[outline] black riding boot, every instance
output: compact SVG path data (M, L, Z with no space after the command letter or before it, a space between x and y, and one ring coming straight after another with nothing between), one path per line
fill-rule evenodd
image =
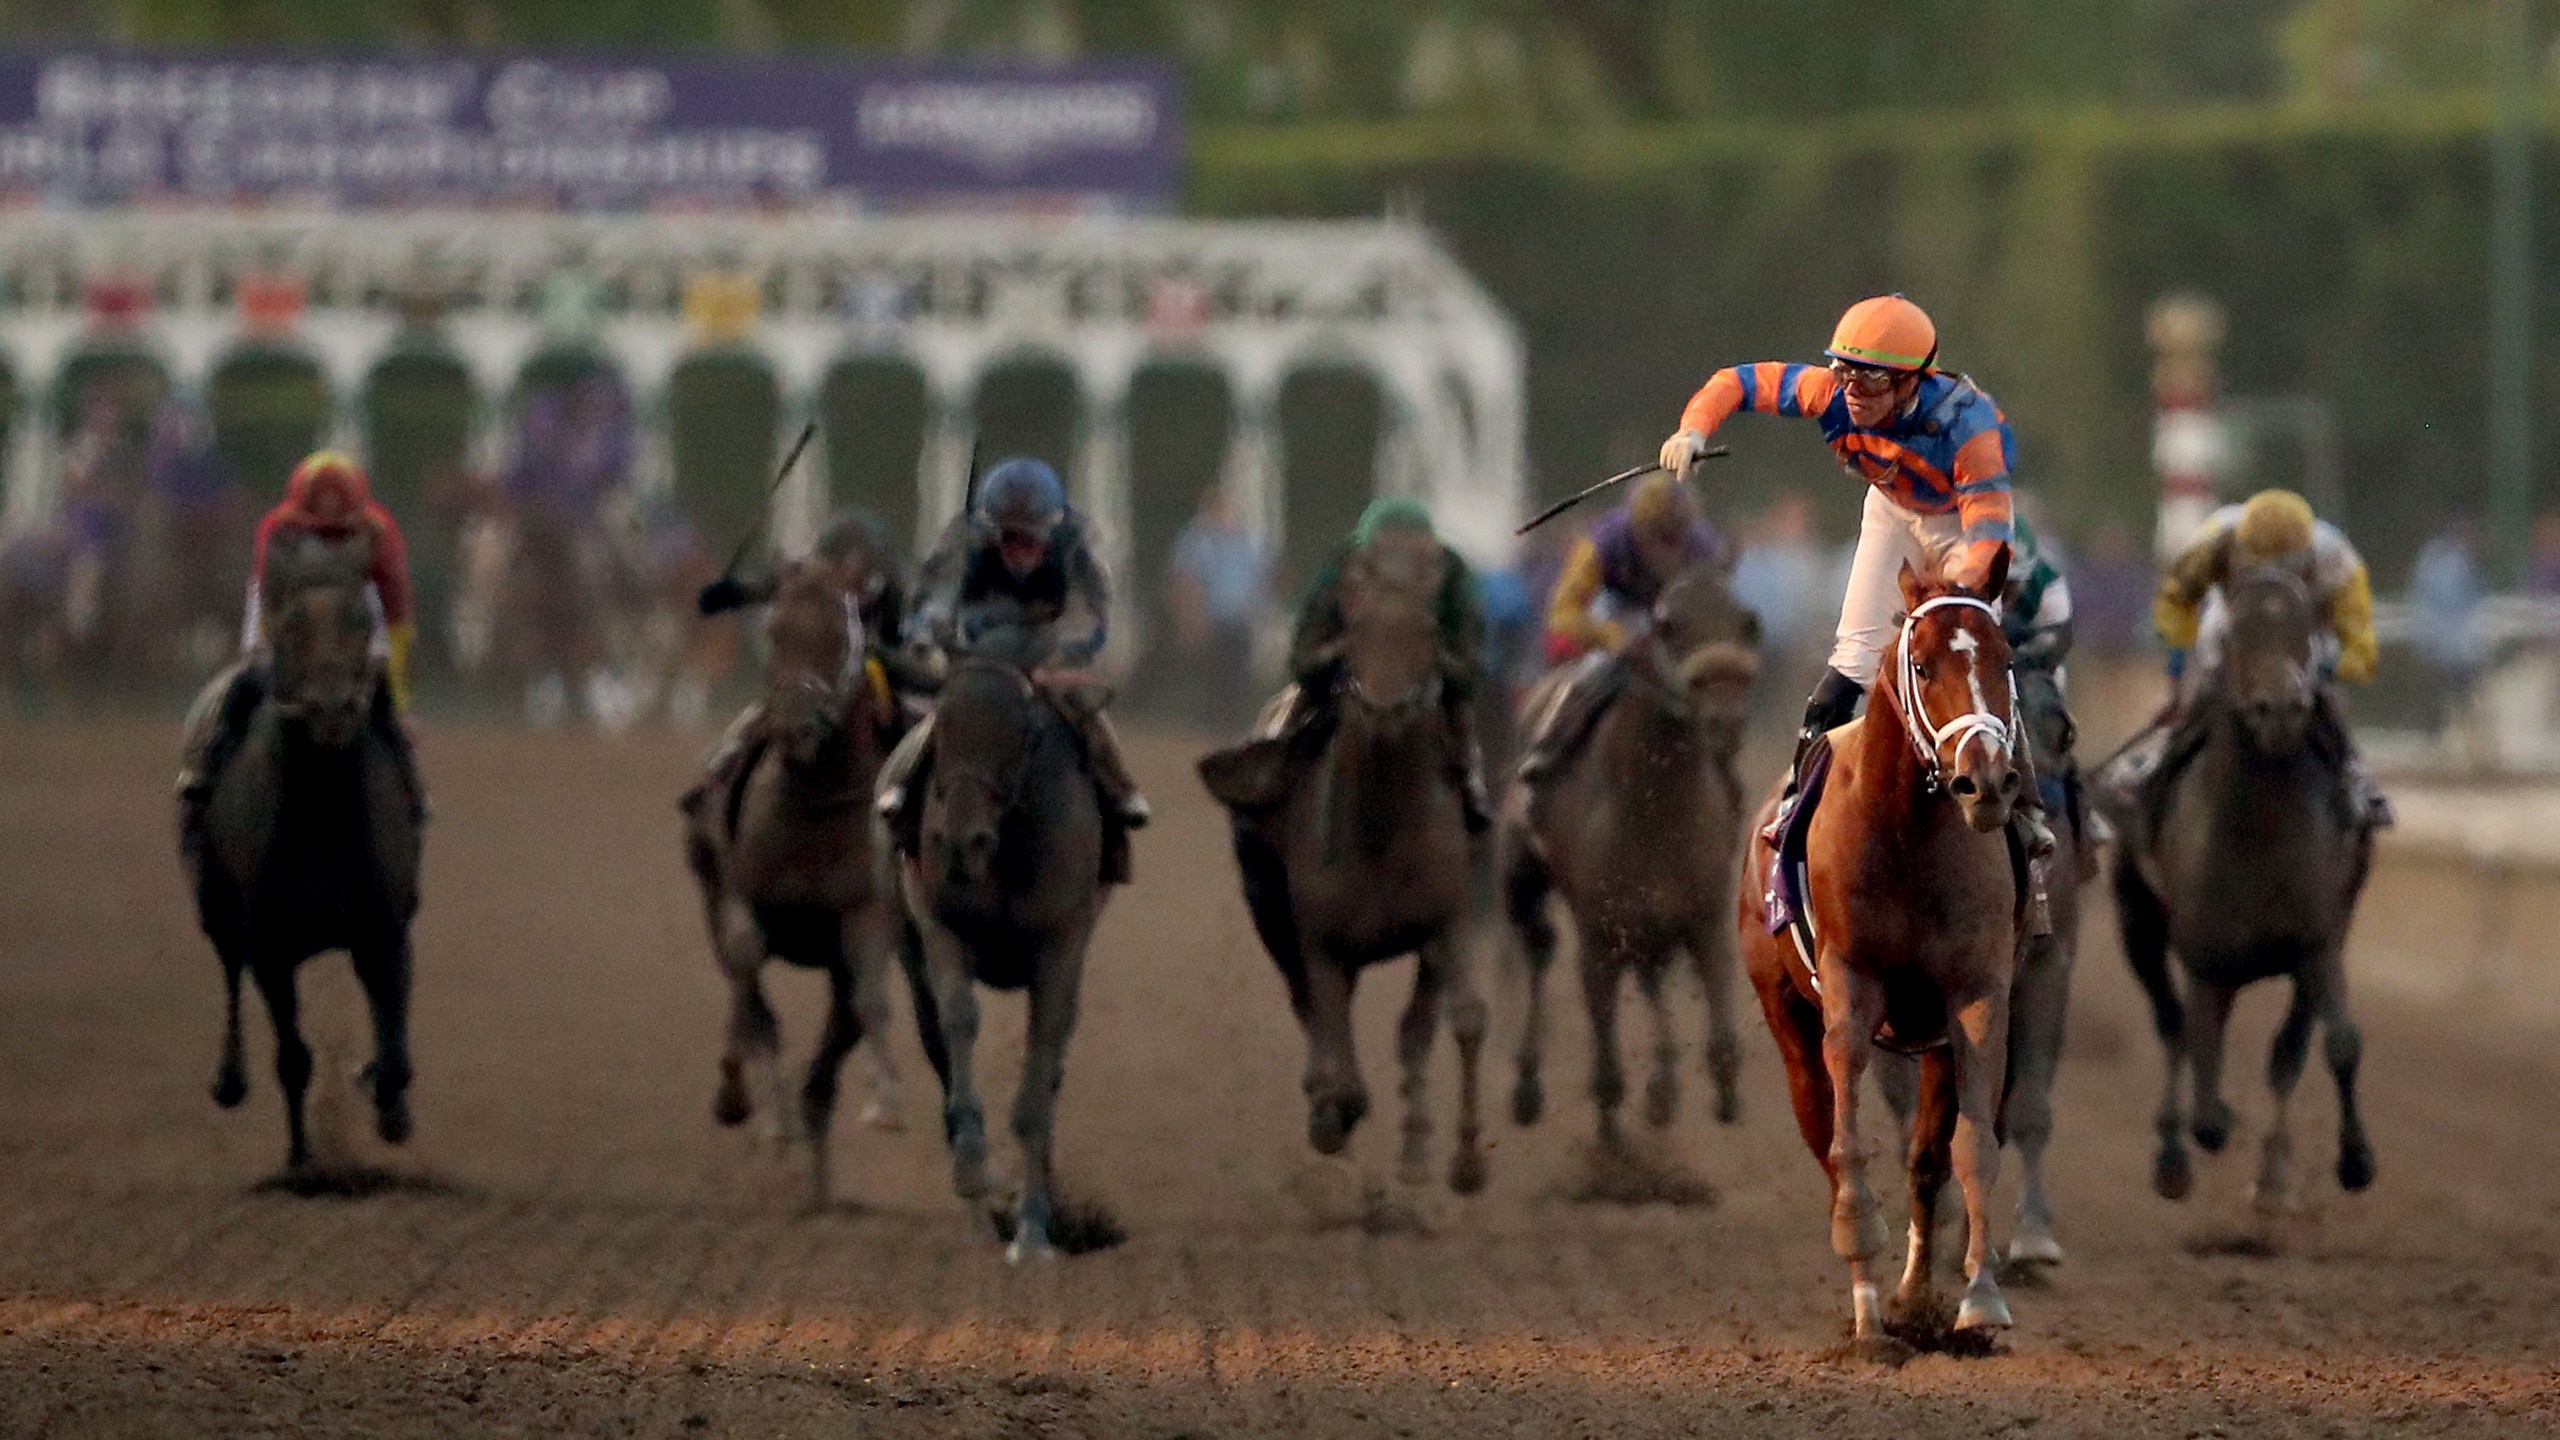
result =
M1788 776L1779 804L1762 836L1774 845L1791 814L1801 785L1804 764L1816 740L1854 717L1865 687L1833 670L1828 669L1807 702Z
M1482 747L1468 700L1452 695L1443 707L1452 755L1450 779L1459 792L1465 826L1470 835L1488 832L1493 822L1492 808L1483 774Z
M1545 782L1577 754L1602 713L1624 688L1625 667L1613 656L1580 670L1564 683L1534 733L1516 772L1519 781L1534 786Z

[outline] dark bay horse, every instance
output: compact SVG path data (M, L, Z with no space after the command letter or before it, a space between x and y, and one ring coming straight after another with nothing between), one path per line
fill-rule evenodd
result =
M870 796L896 720L896 700L867 665L863 627L836 576L803 564L784 573L765 624L770 645L762 720L753 755L728 790L700 795L686 807L686 853L701 892L713 948L733 994L714 1117L725 1125L742 1124L752 1112L748 1072L761 1083L774 1140L792 1138L785 1119L794 1112L778 1075L778 1024L763 992L760 973L769 957L825 972L831 988L824 1030L798 1097L796 1134L809 1144L815 1202L829 1199L828 1142L843 1060L865 1035L882 1033L888 957L901 932L884 847L876 838Z
M226 1028L213 1097L228 1109L246 1097L239 1005L242 973L253 978L276 1030L276 1075L287 1099L289 1173L311 1166L304 1107L314 1059L299 1029L296 972L303 961L323 951L346 950L371 1012L377 1051L367 1073L380 1138L398 1145L411 1134L407 1013L411 980L410 924L416 911L422 834L413 796L383 728L393 724L387 687L369 651L373 625L361 563L306 538L271 555L264 617L271 669L240 746L215 779L206 803L204 840L190 868L202 928L223 960L226 984Z
M1515 782L1498 832L1496 870L1528 971L1529 1003L1512 1106L1518 1123L1534 1124L1543 1110L1544 979L1558 938L1547 900L1560 895L1575 919L1583 994L1593 1027L1592 1085L1603 1146L1623 1146L1617 1115L1626 1087L1619 1056L1617 1010L1623 975L1633 970L1653 1015L1654 1068L1646 1090L1646 1121L1661 1128L1674 1118L1677 1050L1665 1004L1664 981L1672 957L1684 953L1703 984L1708 1015L1707 1056L1720 1121L1738 1119L1739 1048L1732 1017L1733 937L1726 910L1739 852L1744 800L1734 767L1758 671L1756 616L1733 597L1720 566L1694 566L1666 587L1624 658L1626 685L1566 767L1535 788ZM1569 672L1558 671L1528 701L1533 712Z
M1344 564L1341 593L1346 629L1336 661L1332 717L1294 746L1284 798L1275 811L1237 814L1232 836L1257 932L1284 977L1293 1011L1306 1034L1309 1143L1322 1154L1339 1154L1370 1106L1351 1034L1352 1002L1359 975L1369 965L1416 954L1415 987L1399 1022L1397 1046L1406 1105L1400 1171L1407 1184L1429 1179L1428 1060L1444 1007L1459 1046L1462 1073L1457 1143L1448 1181L1454 1191L1473 1194L1487 1179L1480 1132L1478 1074L1488 1015L1472 979L1467 945L1476 855L1450 775L1453 767L1442 693L1452 658L1440 654L1435 606L1447 563L1435 539L1384 532ZM1220 755L1203 761L1203 777L1221 794Z
M1022 667L974 656L953 664L936 705L935 749L923 798L920 840L900 872L905 903L923 943L907 965L922 1042L944 1088L944 1118L956 1194L973 1201L988 1191L986 1122L972 1072L979 1017L975 985L1029 992L1028 1045L1011 1119L1025 1168L1008 1258L1051 1257L1055 1211L1052 1151L1055 1111L1076 1016L1087 947L1108 891L1103 879L1105 831L1096 785L1079 740L1058 706L1100 702L1090 691L1054 695Z
M2289 1099L2304 1069L2313 1025L2319 1023L2340 1104L2339 1183L2351 1192L2370 1185L2375 1165L2355 1098L2361 1034L2348 1013L2343 943L2370 864L2371 835L2347 814L2341 777L2347 736L2321 690L2313 646L2321 622L2299 579L2266 569L2236 577L2225 590L2230 623L2218 671L2206 679L2163 764L2180 767L2143 814L2126 814L2113 879L2127 956L2149 997L2168 1060L2159 1111L2154 1186L2165 1198L2184 1199L2192 1184L2178 1095L2181 1070L2192 1067L2194 1139L2211 1153L2226 1145L2235 1119L2221 1092L2224 1031L2236 992L2259 980L2288 975L2293 981L2291 1003L2274 1042L2267 1073L2278 1111L2265 1141L2257 1193L2261 1206L2282 1207L2290 1186ZM2172 949L2185 976L2184 994L2167 964Z
M1962 1189L1968 1232L1958 1329L2005 1327L2011 1320L1989 1252L1989 1209L1999 1161L1995 1128L2006 1071L2011 985L2027 928L2020 863L2005 833L2022 782L2015 756L2008 646L1989 600L2005 579L2006 551L1980 595L1900 573L1907 610L1864 718L1833 732L1829 785L1810 821L1806 896L1819 938L1815 968L1808 969L1788 935L1769 933L1759 879L1768 874L1772 848L1755 825L1738 919L1744 959L1784 1062L1801 1133L1830 1181L1832 1247L1850 1267L1856 1338L1877 1340L1882 1318L1870 1265L1887 1243L1859 1129L1860 1083L1880 1040L1921 1051L1917 1110L1907 1154L1911 1201L1910 1247L1896 1305L1906 1317L1922 1314L1932 1301L1935 1203L1951 1173Z

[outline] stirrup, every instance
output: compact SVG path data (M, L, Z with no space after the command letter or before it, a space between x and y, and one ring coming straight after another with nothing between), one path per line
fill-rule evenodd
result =
M1136 830L1145 828L1152 819L1152 807L1142 794L1132 792L1119 802L1117 812L1120 824L1126 829Z
M882 791L875 799L875 811L885 819L896 821L905 810L906 794L904 786L895 786Z
M2049 823L2041 811L2024 809L2014 812L2013 820L2029 859L2039 862L2048 859L2055 853L2057 841Z

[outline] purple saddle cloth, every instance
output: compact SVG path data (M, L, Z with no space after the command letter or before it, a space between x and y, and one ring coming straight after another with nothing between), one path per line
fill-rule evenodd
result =
M1777 833L1764 894L1767 933L1778 934L1801 924L1808 933L1810 910L1806 893L1806 856L1810 829L1833 757L1829 737L1818 738L1809 748L1800 769L1795 793L1782 802L1782 810L1775 823ZM1800 945L1810 940L1809 933L1799 936Z

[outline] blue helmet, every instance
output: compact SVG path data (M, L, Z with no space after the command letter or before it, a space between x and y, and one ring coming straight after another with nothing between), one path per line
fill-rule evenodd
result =
M1012 457L999 462L986 472L978 494L976 513L979 520L1003 533L1046 540L1066 515L1065 489L1055 470L1048 463L1032 457Z

